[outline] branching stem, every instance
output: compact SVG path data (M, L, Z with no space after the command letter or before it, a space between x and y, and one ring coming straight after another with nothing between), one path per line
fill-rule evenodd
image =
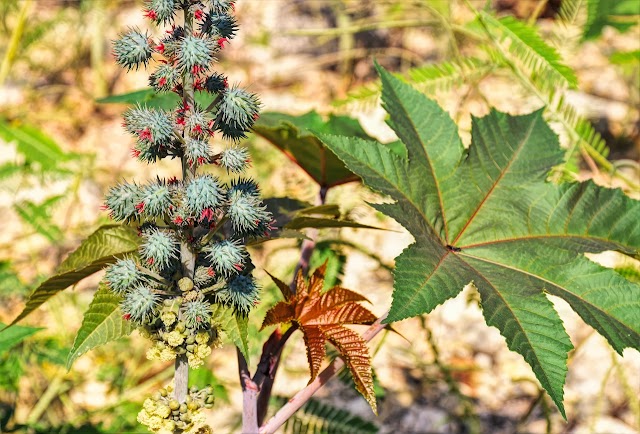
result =
M323 386L345 366L343 359L337 358L315 378L315 380L299 392L291 399L265 424L259 428L258 434L272 434L281 426L300 408ZM362 337L367 342L371 340L381 331L387 326L382 323L386 317L388 313L385 313L374 323L366 330Z

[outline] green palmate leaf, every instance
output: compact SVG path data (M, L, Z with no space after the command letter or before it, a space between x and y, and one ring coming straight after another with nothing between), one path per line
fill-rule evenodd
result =
M508 43L508 50L522 67L526 69L527 74L542 78L541 82L550 88L569 86L575 88L578 82L574 71L569 67L563 64L560 56L556 50L541 38L536 29L512 17L504 17L498 20L486 12L481 12L481 18L489 27L497 31L502 42Z
M4 332L0 334L0 355L9 350L13 347L21 342L25 339L42 329L42 328L23 326L15 326ZM0 328L5 328L4 324L0 323Z
M437 104L381 69L384 107L391 114L389 123L406 146L409 159L398 158L379 143L346 137L323 136L326 145L373 189L392 197L397 203L374 206L400 223L412 233L416 241L397 258L393 302L387 321L394 321L429 312L472 282L479 292L486 322L500 330L510 349L522 354L564 415L563 396L567 354L572 346L559 317L545 293L563 298L590 325L603 335L619 353L626 347L640 348L640 286L626 280L619 274L590 261L583 254L613 249L634 255L640 247L640 202L630 199L619 190L600 188L592 182L558 185L544 182L549 170L562 161L563 154L556 136L543 121L540 111L524 116L511 116L493 111L484 118L473 120L471 147L465 150L458 136L456 125Z
M38 286L29 297L25 307L18 317L10 324L13 325L24 318L52 297L61 291L114 262L119 258L136 251L140 240L135 230L127 226L115 225L108 225L100 228L85 240L81 244L59 267L56 274Z
M587 0L588 12L587 22L584 29L583 40L595 38L600 35L605 26L611 26L620 31L625 31L638 24L640 16L640 3L636 0L618 0L614 1L608 0Z
M233 308L218 304L212 305L212 318L214 318L215 325L221 329L229 340L240 350L247 362L249 361L248 346L248 317L236 314Z
M67 360L67 369L70 369L75 360L86 352L101 345L129 335L135 327L133 326L131 321L127 321L122 318L122 314L119 307L121 298L113 293L109 288L102 286L97 291L87 311L85 312L82 325L77 334Z

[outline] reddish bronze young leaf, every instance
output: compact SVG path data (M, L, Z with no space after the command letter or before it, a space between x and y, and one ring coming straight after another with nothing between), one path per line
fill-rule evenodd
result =
M307 285L301 272L296 276L296 290L294 294L285 283L271 276L286 299L276 304L268 311L262 324L262 328L275 324L293 322L303 333L311 375L310 383L316 378L326 353L325 342L329 342L337 349L351 373L357 389L365 398L376 413L376 403L374 393L370 358L366 342L358 334L343 325L348 324L371 324L378 318L357 302L368 301L362 295L338 286L332 288L322 293L326 263L314 271Z

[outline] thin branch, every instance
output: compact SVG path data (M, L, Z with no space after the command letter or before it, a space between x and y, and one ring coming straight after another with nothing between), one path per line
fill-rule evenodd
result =
M281 426L300 408L323 386L345 366L344 361L337 357L333 362L318 375L315 380L306 387L300 391L291 399L265 424L258 431L259 434L273 434ZM365 332L361 337L367 342L371 340L381 331L386 327L386 324L382 324L388 313L388 312L377 319Z

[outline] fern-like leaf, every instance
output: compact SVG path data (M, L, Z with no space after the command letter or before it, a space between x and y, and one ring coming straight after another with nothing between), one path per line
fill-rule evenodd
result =
M512 17L504 17L498 20L486 12L480 12L483 21L490 29L495 31L501 43L505 44L508 51L521 68L525 70L529 76L539 77L539 82L545 85L545 90L569 87L573 88L577 87L577 78L572 69L561 62L561 58L557 51L543 40L535 29Z
M410 69L404 74L394 74L397 78L413 84L416 88L429 95L448 91L463 82L467 83L478 80L489 74L501 65L494 62L487 62L477 58L465 58L460 60L455 60L426 65ZM364 106L376 105L379 101L381 90L381 84L379 80L351 91L345 99L334 103L337 107L359 103Z
M586 5L586 0L563 0L560 5L560 8L558 14L559 17L562 22L567 25L571 25L576 24L582 11Z
M286 421L284 428L284 432L288 434L310 433L321 434L376 434L379 430L375 424L350 413L344 409L340 409L312 398L291 418ZM283 397L275 397L277 404L282 405L286 404L287 399Z

